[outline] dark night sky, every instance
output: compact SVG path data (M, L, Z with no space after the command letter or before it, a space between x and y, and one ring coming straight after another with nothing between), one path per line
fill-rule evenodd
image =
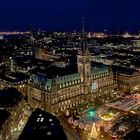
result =
M28 29L30 24L32 27L44 29L52 31L57 30L66 30L70 31L74 30L81 30L81 21L83 14L86 19L86 26L87 30L99 31L104 29L120 31L124 31L128 30L132 31L140 29L140 0L0 0L0 30L19 30Z

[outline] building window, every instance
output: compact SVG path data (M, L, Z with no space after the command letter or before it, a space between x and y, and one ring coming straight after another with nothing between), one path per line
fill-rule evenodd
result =
M69 85L67 81L66 86L68 86Z

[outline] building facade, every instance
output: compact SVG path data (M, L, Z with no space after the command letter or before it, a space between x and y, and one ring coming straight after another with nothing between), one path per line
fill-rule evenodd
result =
M28 92L28 101L30 105L36 108L38 107L47 111L52 112L58 112L58 111L73 107L74 106L78 105L80 102L80 95L83 94L83 84L81 81L79 74L77 74L79 73L75 74L59 77L52 79L44 79L44 84L40 83L38 83L37 75L34 75L29 83Z
M0 88L1 90L5 88L16 88L23 96L27 96L28 89L27 88L28 76L24 75L26 74L20 73L16 73L16 72L14 73L7 74L3 75L0 75Z
M119 89L124 92L128 92L133 93L138 92L140 88L140 72L137 70L129 68L118 66L113 66L114 80L116 81L118 89Z

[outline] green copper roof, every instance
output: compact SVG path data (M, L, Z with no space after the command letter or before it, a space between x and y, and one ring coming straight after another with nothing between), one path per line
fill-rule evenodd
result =
M45 75L37 74L32 74L30 77L31 81L30 79L30 84L34 85L35 87L40 88L43 90L45 90L50 91L50 90L52 86L53 82L59 87L61 88L62 85L64 87L72 85L73 82L76 83L82 82L81 81L80 77L78 73L75 74L73 74L65 76L57 77L53 79L47 79Z
M96 67L91 70L91 74L92 76L101 75L107 73L109 73L109 67L107 66L103 66L105 67Z

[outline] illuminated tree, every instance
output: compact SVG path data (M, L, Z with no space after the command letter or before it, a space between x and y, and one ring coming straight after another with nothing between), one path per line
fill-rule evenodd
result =
M96 126L95 128L95 123L93 123L91 130L90 137L96 139L98 134L97 133Z

